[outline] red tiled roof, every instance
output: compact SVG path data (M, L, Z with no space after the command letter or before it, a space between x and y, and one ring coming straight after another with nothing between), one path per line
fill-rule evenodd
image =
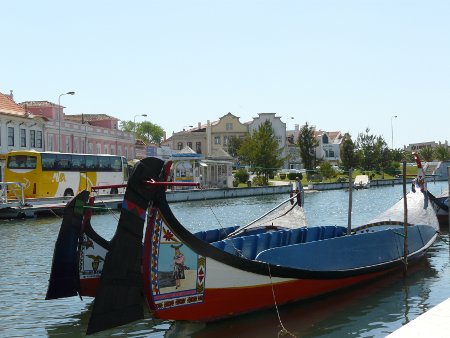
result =
M25 115L25 109L21 106L16 103L7 95L0 93L0 113L2 113L10 115L20 116L24 117Z
M85 123L86 122L94 121L107 120L120 120L117 118L113 117L106 114L77 114L75 115L65 115L64 119L70 121L81 122L83 118Z

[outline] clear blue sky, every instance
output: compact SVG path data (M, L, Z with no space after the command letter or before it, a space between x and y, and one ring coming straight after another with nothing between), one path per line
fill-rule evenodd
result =
M241 122L249 121L260 112L277 112L292 130L294 125L307 123L323 130L349 132L355 138L368 127L374 135L382 135L390 147L394 130L394 147L416 142L450 140L450 1L446 0L313 0L281 0L127 1L27 1L3 1L1 8L0 92L14 91L16 101L45 100L57 103L59 94L76 90L76 96L63 96L61 100L67 114L104 113L131 121L136 114L148 114L147 119L165 129L168 136L186 126L217 119L229 112L241 117Z

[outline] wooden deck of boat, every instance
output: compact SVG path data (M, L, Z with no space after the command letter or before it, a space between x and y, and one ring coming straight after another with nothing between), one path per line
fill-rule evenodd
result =
M450 298L449 298L400 328L386 337L391 338L416 338L431 337L435 338L442 337L449 337L450 327Z

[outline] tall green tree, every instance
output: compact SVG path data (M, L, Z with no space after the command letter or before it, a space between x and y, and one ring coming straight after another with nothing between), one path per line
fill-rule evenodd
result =
M434 157L434 153L432 148L430 147L425 147L421 149L420 149L418 153L422 161L429 162L433 161Z
M357 140L357 148L361 155L361 166L363 170L371 170L374 168L375 158L375 142L376 136L372 134L369 134L370 130L369 128L366 128L365 133L359 133Z
M265 121L259 128L245 138L237 152L242 161L251 165L258 176L261 175L263 179L263 182L266 186L268 183L269 175L273 174L276 170L282 166L286 158L279 156L282 154L282 150L279 145L274 135L272 125L269 121Z
M231 156L235 158L238 157L238 150L242 144L244 140L243 138L239 138L239 137L234 136L229 139L228 148L228 152Z
M352 139L350 134L346 133L343 138L343 140L340 146L340 150L341 164L344 170L347 171L351 168L357 168L359 164L359 159L358 154L355 150L356 146Z
M300 149L300 153L305 169L310 170L314 168L315 153L315 149L318 145L318 141L316 139L314 135L314 128L308 125L308 121L300 128L299 135L297 143Z
M132 121L120 121L119 125L119 129L126 132L134 132L134 128L136 127L136 123Z
M449 161L450 159L450 154L448 146L443 144L441 144L434 148L434 158L439 161Z
M370 134L370 129L366 128L365 132L358 134L357 143L357 150L361 157L361 161L360 165L363 170L374 170L381 171L388 166L389 161L390 163L389 152L387 148L387 144L383 138L383 137Z
M136 131L137 137L143 140L148 143L153 143L160 144L162 141L164 136L164 132L163 128L158 125L152 123L148 121L142 121L144 122L140 122L136 128Z
M121 121L119 125L119 129L127 132L136 133L136 138L142 140L147 143L153 143L160 144L162 141L164 136L164 132L163 128L158 125L152 123L148 121L145 121L136 123L132 121Z

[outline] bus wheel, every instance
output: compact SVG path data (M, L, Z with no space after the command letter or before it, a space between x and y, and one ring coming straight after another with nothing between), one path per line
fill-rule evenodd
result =
M112 188L110 192L110 194L118 194L118 188Z
M74 196L73 190L71 189L66 189L64 193L64 197L70 196Z

